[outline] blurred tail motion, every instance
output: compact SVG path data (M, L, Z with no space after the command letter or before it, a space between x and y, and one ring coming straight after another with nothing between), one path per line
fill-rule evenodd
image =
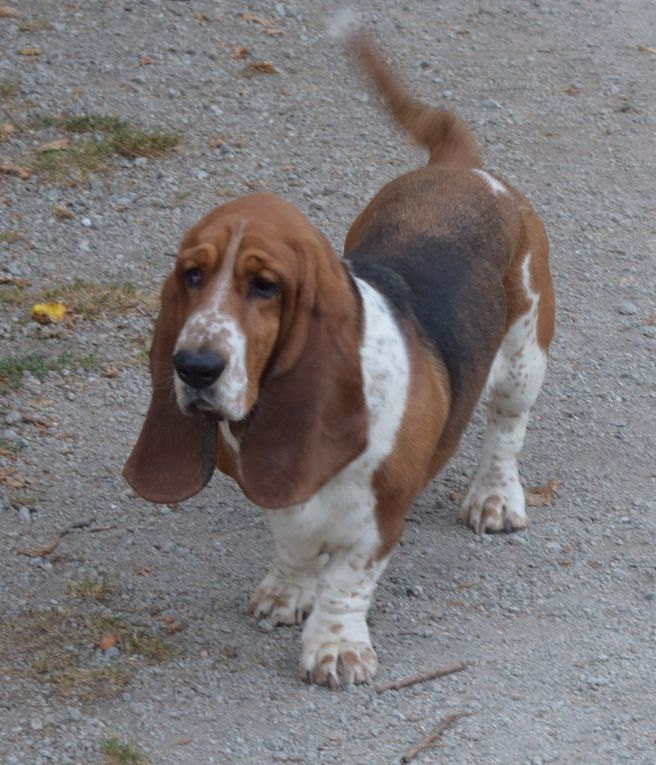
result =
M481 168L483 164L475 138L464 121L451 112L429 107L412 97L399 82L394 72L384 61L382 53L368 34L360 30L346 34L346 47L353 54L363 70L369 75L379 93L383 96L389 109L401 125L414 137L416 141L430 152L429 164L438 164L469 168Z

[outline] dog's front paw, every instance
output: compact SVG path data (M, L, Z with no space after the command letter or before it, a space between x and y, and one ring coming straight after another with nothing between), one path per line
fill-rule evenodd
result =
M316 580L310 577L305 577L297 582L284 581L273 574L268 573L251 598L251 611L258 618L269 617L274 625L283 624L287 625L300 624L307 614L311 613L315 600Z
M301 676L306 682L320 684L324 684L333 689L341 685L365 683L370 683L377 672L377 657L370 643L335 639L330 641L304 647L301 663Z
M464 523L474 530L479 535L489 532L510 532L526 528L528 524L528 519L525 508L524 493L518 477L514 479L509 478L501 484L477 479L465 499L461 508L460 515Z

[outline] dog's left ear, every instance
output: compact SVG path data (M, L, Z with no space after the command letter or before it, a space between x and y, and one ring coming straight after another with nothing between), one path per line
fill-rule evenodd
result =
M343 267L326 242L318 233L317 241L303 242L298 253L300 268L296 283L284 287L280 337L270 368L262 382L256 407L245 424L240 443L240 484L246 495L255 503L266 508L281 508L305 502L322 486L365 449L367 442L367 412L364 397L360 357L359 301Z
M171 274L166 281L161 294L161 309L156 324L150 355L150 367L152 383L152 395L150 405L138 440L124 467L123 476L137 493L149 501L161 503L179 502L196 494L209 482L215 466L217 438L217 425L199 413L184 415L177 405L174 388L173 351L182 323L180 299L175 274Z

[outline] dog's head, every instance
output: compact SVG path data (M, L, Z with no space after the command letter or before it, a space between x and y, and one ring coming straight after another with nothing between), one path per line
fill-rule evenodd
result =
M140 495L153 501L178 501L198 492L208 482L216 461L217 420L233 422L240 442L235 476L248 496L261 506L276 507L302 502L365 447L366 420L359 360L359 304L348 275L325 239L296 208L267 193L235 200L213 211L185 235L174 270L164 285L150 358L153 391L150 408L138 441L123 474Z

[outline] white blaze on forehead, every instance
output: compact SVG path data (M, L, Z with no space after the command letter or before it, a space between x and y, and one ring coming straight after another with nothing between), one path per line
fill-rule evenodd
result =
M246 394L248 387L248 378L246 366L246 355L247 339L235 316L227 312L225 305L233 279L238 252L246 225L246 220L241 222L229 240L221 268L215 280L211 297L187 321L176 343L176 352L183 349L195 351L205 347L223 357L226 365L224 371L212 388L215 406L230 419L241 419L246 413Z
M495 195L502 194L507 194L508 190L504 183L503 183L486 171L479 169L474 169L473 172L480 176L487 184Z

